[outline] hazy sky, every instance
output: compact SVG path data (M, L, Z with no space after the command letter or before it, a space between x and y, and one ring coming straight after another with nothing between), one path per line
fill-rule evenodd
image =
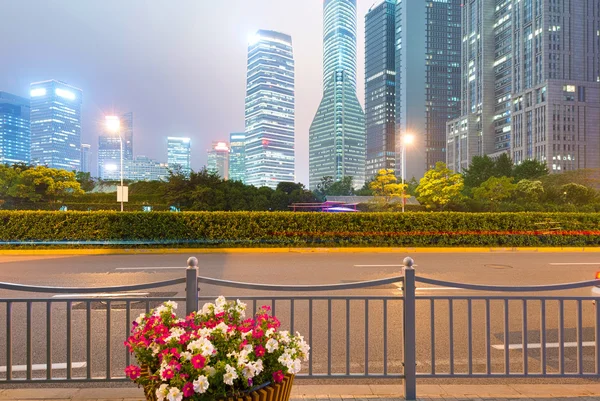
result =
M166 136L188 136L192 138L192 168L198 171L206 162L206 152L213 140L228 140L229 133L244 131L244 105L246 70L247 38L256 29L278 30L292 35L296 68L296 180L308 184L308 129L321 99L322 89L322 0L0 0L0 50L0 90L28 97L30 82L51 79L62 80L83 90L82 123L82 142L92 144L93 152L97 152L97 139L104 115L132 111L134 115L134 153L167 162ZM364 103L364 16L375 0L358 0L358 99Z

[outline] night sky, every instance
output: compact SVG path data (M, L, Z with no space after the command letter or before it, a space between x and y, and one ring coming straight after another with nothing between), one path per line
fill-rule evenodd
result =
M257 29L279 30L292 36L296 69L296 180L308 184L308 129L322 97L322 0L0 0L0 50L0 90L29 97L29 83L49 79L62 80L83 90L82 127L82 142L91 143L94 154L92 173L96 174L97 141L104 115L132 111L134 115L134 153L167 162L166 136L188 136L192 138L192 169L199 170L206 162L206 152L213 140L228 140L229 132L244 131L244 109L247 45L248 36ZM375 0L358 0L358 99L364 104L364 16Z

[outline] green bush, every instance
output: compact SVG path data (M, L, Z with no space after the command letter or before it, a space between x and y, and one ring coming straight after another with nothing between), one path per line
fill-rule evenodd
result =
M39 242L70 241L66 246L155 247L318 247L371 246L375 247L422 246L428 247L457 246L508 247L527 246L595 246L600 243L600 213L458 213L454 212L432 213L340 213L246 212L184 212L180 213L158 212L147 213L87 212L0 211L0 240L4 247L17 246L19 242Z

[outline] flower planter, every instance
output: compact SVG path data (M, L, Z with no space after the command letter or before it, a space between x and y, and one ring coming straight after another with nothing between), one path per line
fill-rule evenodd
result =
M253 391L242 397L235 399L232 397L224 398L217 401L289 401L292 387L294 379L294 375L286 375L284 378L282 383L272 384L258 390ZM146 401L156 401L155 388L145 388Z

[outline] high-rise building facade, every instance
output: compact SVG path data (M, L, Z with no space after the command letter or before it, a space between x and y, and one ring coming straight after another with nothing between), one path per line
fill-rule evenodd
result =
M399 136L409 133L414 135L415 141L406 151L406 178L414 177L419 179L427 169L433 168L438 161L446 161L446 123L460 115L461 53L461 7L465 0L447 0L443 1L431 0L398 0L396 7L396 131Z
M82 143L81 146L81 166L79 170L80 171L86 173L91 173L91 145Z
M30 123L30 100L4 92L0 92L0 164L6 164L11 165L17 163L30 164L30 144L31 140Z
M245 133L230 133L229 160L229 172L228 176L229 180L236 181L245 182Z
M229 166L230 148L226 142L213 142L212 146L210 150L208 150L207 167L207 171L211 172L216 174L223 179L227 179L229 176Z
M31 105L31 163L37 165L45 165L51 168L64 169L70 171L79 170L81 163L81 116L82 90L60 81L50 80L41 82L32 83L30 87Z
M246 184L258 187L267 186L275 189L280 182L295 182L295 69L291 36L279 32L264 30L259 30L251 39L248 48L247 81L245 104L245 156Z
M118 133L111 133L105 128L99 137L98 148L98 175L101 179L112 180L115 175L115 167L118 178L120 178L121 140L123 141L123 158L124 162L133 160L133 113L129 112L119 116L119 129ZM129 179L126 174L124 166L124 178Z
M480 116L481 130L465 128L461 135L453 122L448 125L448 147L456 150L448 153L448 162L456 170L467 167L473 156L487 154L493 157L507 151L515 164L531 159L545 162L551 172L600 167L600 61L600 43L597 30L600 25L600 0L579 1L559 0L469 0L463 10L463 21L472 17L488 21L480 26L477 36L493 38L490 47L496 49L493 58L487 56L479 70L471 72L469 60L463 58L463 68L474 81L491 81L493 96L483 96ZM479 136L482 145L471 150L464 142ZM463 41L471 39L473 32L463 32ZM463 83L463 98L471 88ZM463 106L463 118L470 112ZM479 121L471 115L474 124Z
M191 172L191 139L187 137L168 137L168 165L171 170L179 169L185 176L189 176Z
M366 133L366 180L371 180L382 169L396 169L395 95L395 14L396 0L385 0L380 4L371 8L365 17L365 111Z
M323 5L323 97L309 130L309 186L311 190L316 189L323 177L332 177L337 181L349 176L353 178L353 184L356 189L362 187L365 181L365 170L366 146L364 113L356 95L356 66L357 60L356 56L357 26L356 0L324 0Z

